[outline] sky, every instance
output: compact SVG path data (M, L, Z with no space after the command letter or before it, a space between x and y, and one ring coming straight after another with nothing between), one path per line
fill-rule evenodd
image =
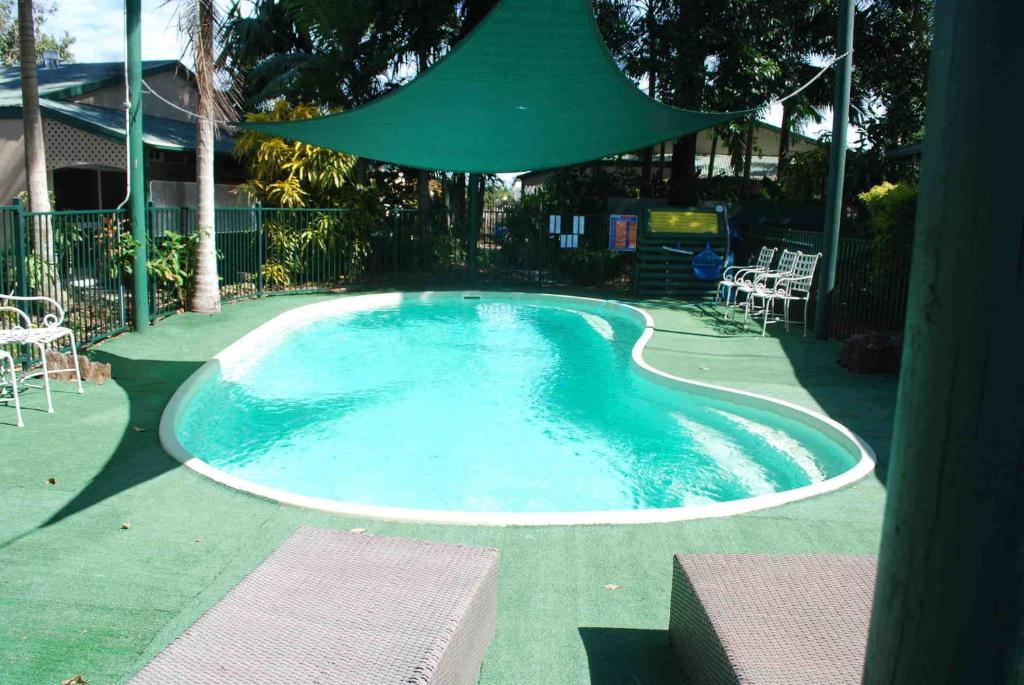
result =
M51 33L62 33L66 30L78 39L71 49L78 62L122 61L124 57L124 0L59 0L57 12L48 19L44 29ZM184 46L178 34L173 5L167 7L166 0L142 0L142 42L143 58L147 60L182 58ZM827 112L821 125L809 125L802 133L816 138L823 132L831 131L832 122L831 113ZM781 123L782 107L777 105L771 108L763 119L777 126ZM851 140L855 140L856 131L851 128Z
M124 57L124 0L59 0L57 12L48 18L45 27L46 32L60 34L66 30L78 40L71 48L77 62L121 61ZM144 59L179 59L182 55L183 46L179 40L173 6L163 6L166 0L142 0L142 47Z

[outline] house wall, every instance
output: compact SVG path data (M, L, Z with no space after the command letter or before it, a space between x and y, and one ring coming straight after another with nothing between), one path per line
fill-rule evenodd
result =
M88 133L59 122L44 118L43 124L49 187L53 188L53 169L82 166L124 170L126 165L124 145L115 141ZM7 204L27 189L27 183L24 166L23 120L19 119L0 119L0 204Z
M195 111L197 106L197 91L186 78L172 71L165 71L145 77L145 82L164 98L189 111ZM84 104L114 109L122 109L125 98L124 85L118 85L89 93L72 99L72 101ZM143 99L144 114L189 122L194 121L188 115L173 108L147 92Z
M26 189L26 180L24 170L24 157L23 124L20 119L0 119L0 204L8 204L10 200Z

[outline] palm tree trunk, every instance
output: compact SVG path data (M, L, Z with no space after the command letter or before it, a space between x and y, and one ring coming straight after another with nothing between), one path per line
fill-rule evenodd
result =
M417 173L417 205L421 234L425 234L429 232L431 227L431 211L430 174L429 170L419 169ZM422 74L429 67L429 54L420 51L417 55L418 74Z
M789 101L783 102L783 108L778 155L778 160L776 178L778 182L782 182L788 164L791 141L791 133L793 109Z
M33 0L18 0L19 48L24 135L25 165L28 190L28 207L31 212L47 213L51 211L47 175L44 135L38 91L37 56L36 51ZM52 228L50 217L44 214L33 218L30 230L33 250L45 265L47 276L44 294L63 300L60 275L57 267Z
M713 198L712 187L714 176L717 151L718 138L717 131L712 130L712 139L710 151L708 170L708 186L707 190L709 198Z
M197 230L199 234L190 307L192 311L211 314L220 312L221 307L216 255L214 176L214 125L211 119L215 109L205 94L215 91L214 74L208 60L196 59L196 76L199 81L197 111L199 116L196 126L196 175L198 202L197 207ZM202 0L199 7L200 15L198 34L194 39L197 51L212 55L214 48L213 38L214 30L212 12Z
M671 172L667 194L669 202L676 206L692 206L697 204L699 194L697 184L697 174L695 162L696 148L696 134L692 134L676 139L673 144L673 153L671 163Z
M745 139L743 175L743 192L744 196L749 197L753 194L751 185L751 172L754 141L754 118L751 116L747 124L747 129Z

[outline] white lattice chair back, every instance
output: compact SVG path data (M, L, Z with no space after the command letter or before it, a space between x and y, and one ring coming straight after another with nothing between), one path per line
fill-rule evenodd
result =
M765 271L769 269L776 253L778 248L763 246L760 250L758 257L755 264L755 268L760 271Z
M790 273L793 269L798 256L802 254L798 251L784 249L780 257L777 269L778 272L783 273Z
M821 257L820 253L811 254L797 253L793 267L792 281L790 291L807 294L810 290L817 264Z

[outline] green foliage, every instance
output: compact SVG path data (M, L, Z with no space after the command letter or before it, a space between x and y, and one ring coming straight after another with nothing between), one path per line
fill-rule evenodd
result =
M363 271L370 252L369 232L371 227L379 223L380 218L364 208L305 213L298 215L289 212L275 213L262 224L267 247L262 276L271 288L287 288L309 279L311 265L337 261L339 255L343 255L345 276L356 279Z
M625 276L628 266L627 257L622 253L612 252L606 249L589 247L582 247L578 249L566 249L558 251L558 269L563 274L573 283L586 286L604 286Z
M893 184L888 182L884 182L857 196L866 206L869 221L874 233L874 239L879 243L891 246L907 246L911 244L916 215L918 188L904 183Z
M58 7L56 1L34 0L34 15L36 38L36 50L39 60L45 51L56 51L59 61L65 63L74 62L74 56L70 49L77 40L65 31L63 35L52 35L43 30L47 17L55 13ZM20 32L17 17L17 0L0 0L0 63L7 66L16 66L20 63L19 36Z
M198 245L200 234L183 235L169 230L162 236L152 241L150 248L150 257L147 263L147 271L159 286L172 291L179 307L184 307L194 278L194 256Z
M135 254L141 243L133 237L128 222L115 218L105 220L96 233L96 242L104 257L106 270L112 279L124 278L133 272Z
M639 197L639 178L624 167L611 167L607 165L588 164L564 168L555 171L546 182L540 194L540 199L546 208L553 212L572 213L592 213L604 211L609 197Z
M251 197L265 206L276 207L336 207L354 187L351 176L355 166L355 157L342 153L298 142L293 142L246 130L236 140L234 155L246 167L250 178L242 187ZM326 111L310 105L293 105L279 100L269 111L247 115L247 120L258 122L310 119L323 115Z

